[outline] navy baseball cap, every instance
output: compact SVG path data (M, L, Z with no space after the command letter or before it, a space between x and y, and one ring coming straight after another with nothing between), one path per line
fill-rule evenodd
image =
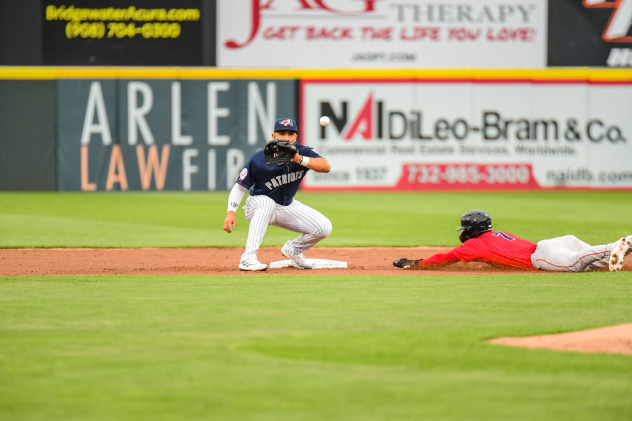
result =
M287 118L281 118L276 121L274 128L274 132L285 130L289 130L293 131L298 132L298 128L295 120Z

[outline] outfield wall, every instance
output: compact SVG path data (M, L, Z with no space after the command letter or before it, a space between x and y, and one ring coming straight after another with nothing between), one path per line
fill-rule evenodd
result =
M295 114L295 81L279 80L226 80L127 79L75 80L62 79L57 82L57 121L58 187L59 191L124 190L226 190L232 187L250 156L264 146L271 133L277 115L290 116Z
M632 71L605 69L487 70L300 70L175 68L15 68L0 68L0 88L12 95L0 95L0 177L1 190L113 191L118 190L229 190L247 159L267 142L277 117L295 117L299 122L301 139L331 161L333 170L328 174L310 173L303 184L305 190L511 190L553 188L632 189ZM320 115L330 115L332 122L326 129L318 125Z
M0 0L0 65L99 66L111 65L252 67L293 68L297 66L313 68L399 68L403 67L428 68L539 68L558 66L587 66L632 67L632 0L530 0L470 0L464 2L421 0L406 2L395 0L256 0L112 0L97 2L93 0L58 1L48 0Z
M56 122L56 82L52 80L0 80L0 190L15 190L19 191L38 190L56 190L56 136L55 132Z

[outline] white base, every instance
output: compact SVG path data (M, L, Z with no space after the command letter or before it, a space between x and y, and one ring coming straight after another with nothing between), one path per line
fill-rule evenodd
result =
M310 259L306 259L307 263L311 265L313 269L338 268L347 268L347 262L324 259ZM294 267L292 260L284 260L282 261L271 262L269 267L272 269L290 267Z

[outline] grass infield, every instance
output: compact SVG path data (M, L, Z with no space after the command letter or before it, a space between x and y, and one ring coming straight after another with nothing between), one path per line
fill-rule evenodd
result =
M486 338L507 335L527 335L568 331L630 322L632 284L629 273L589 273L579 274L450 277L432 276L386 277L362 276L257 277L151 276L37 276L0 278L0 418L4 420L339 420L628 420L632 418L632 357L511 348L483 343Z
M492 217L495 229L507 231L534 242L571 233L591 244L609 243L632 232L632 219L628 217L632 204L632 195L628 192L565 192L487 193L299 193L297 199L321 212L331 220L333 225L333 234L318 245L328 247L361 246L456 246L460 244L455 230L463 213L473 209L485 209ZM227 204L228 192L208 193L5 193L0 193L0 247L8 248L23 247L243 247L246 242L248 225L241 208L237 214L237 230L229 235L222 230ZM279 228L269 227L262 246L282 245L294 235Z

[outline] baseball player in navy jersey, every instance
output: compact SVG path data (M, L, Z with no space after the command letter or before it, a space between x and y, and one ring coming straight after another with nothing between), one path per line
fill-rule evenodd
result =
M311 148L298 144L298 127L293 119L283 118L276 121L272 138L289 141L297 147L298 151L292 160L285 164L276 164L268 165L265 160L263 150L258 151L250 158L229 195L227 214L222 228L230 234L236 226L235 212L238 208L246 191L251 193L244 207L246 218L250 223L247 244L239 265L240 270L253 271L266 270L269 266L258 261L257 252L269 225L281 227L301 234L296 239L286 242L281 251L298 269L312 269L302 254L330 234L332 229L331 222L323 214L293 199L301 182L308 170L326 173L330 171L330 163Z

